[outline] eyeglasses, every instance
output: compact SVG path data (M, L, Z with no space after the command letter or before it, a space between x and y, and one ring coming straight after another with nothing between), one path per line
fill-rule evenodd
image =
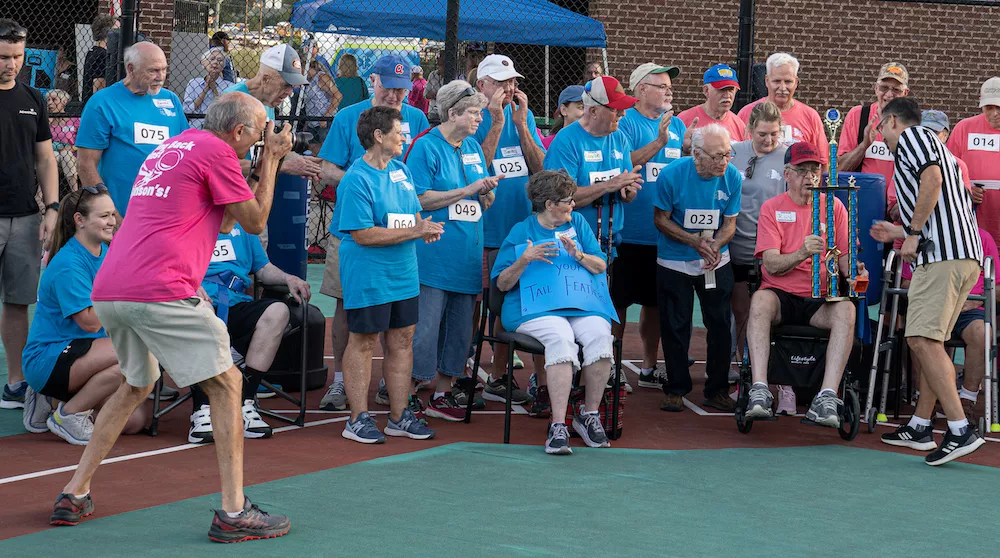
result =
M644 83L641 85L652 87L658 89L663 93L668 93L672 94L673 92L672 87L670 87L665 84L658 84Z
M557 205L565 205L569 206L574 204L575 203L575 199L571 197L569 198L561 199L554 202Z
M891 91L897 96L901 96L904 94L905 88L893 87L886 85L878 85L877 89L881 93L885 94Z
M17 24L0 26L0 40L3 40L19 42L26 39L27 32L25 28Z
M818 168L812 169L800 167L790 166L789 168L799 176L804 178L809 176L820 177L822 174L822 168Z
M748 166L745 172L745 179L752 179L755 168L758 158L759 157L755 155L750 158L748 162Z
M891 118L895 117L897 115L891 114L880 120L876 128L877 133L882 133L883 127L887 121Z
M732 158L731 152L727 152L720 154L714 155L710 154L701 147L696 148L707 157L714 163L720 163L728 160Z
M265 141L266 127L262 128L258 128L254 125L244 124L244 127L247 128L256 129L260 130L260 136L258 141L262 143Z
M519 85L519 82L517 78L511 78L507 80L501 81L491 77L489 79L497 85L501 87L511 87L516 89Z
M104 184L99 184L95 186L81 186L81 190L79 196L78 196L71 215L75 215L77 213L85 191L86 192L92 195L97 195L108 192L108 188Z

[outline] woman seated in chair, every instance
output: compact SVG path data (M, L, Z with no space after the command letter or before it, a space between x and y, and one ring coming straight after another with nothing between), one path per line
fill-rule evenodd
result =
M28 431L35 433L50 431L73 445L87 445L93 430L91 410L98 409L118 388L123 378L112 345L95 313L90 299L94 278L102 263L116 224L115 207L104 186L83 188L62 198L50 251L50 260L40 279L37 305L22 358L24 374L29 384L23 412L23 424ZM139 406L126 424L124 433L138 433L146 423L145 410Z
M531 336L544 346L545 367L552 410L552 419L545 447L548 454L571 454L566 414L575 371L582 368L582 383L586 384L584 410L573 417L573 427L589 447L611 447L597 411L609 377L613 353L611 318L614 314L606 281L596 279L606 272L606 259L589 224L581 215L573 211L577 185L565 172L543 171L532 175L527 187L534 214L514 227L503 243L491 274L499 290L506 293L501 318L505 330ZM548 304L533 304L546 298L545 292L572 292L566 297ZM567 272L581 272L572 283ZM582 345L583 363L577 356ZM522 299L522 289L526 293L531 300ZM531 286L521 280L531 278Z

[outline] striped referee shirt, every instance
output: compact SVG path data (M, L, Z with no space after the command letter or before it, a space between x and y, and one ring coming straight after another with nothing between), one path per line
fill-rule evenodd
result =
M943 182L937 202L921 232L921 236L933 241L934 248L917 255L916 265L949 260L966 259L983 260L983 251L972 201L971 195L964 186L956 160L933 131L922 126L911 126L900 134L895 154L895 165L894 180L897 193L901 219L904 225L910 226L920 187L920 174L933 164L940 167Z

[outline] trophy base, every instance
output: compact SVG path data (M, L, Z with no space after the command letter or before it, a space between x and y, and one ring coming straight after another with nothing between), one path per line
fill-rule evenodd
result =
M852 298L848 296L838 296L836 297L826 297L825 300L827 302L831 302L848 301L852 300Z

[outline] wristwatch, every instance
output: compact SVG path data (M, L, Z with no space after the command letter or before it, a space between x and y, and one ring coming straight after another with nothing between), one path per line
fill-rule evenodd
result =
M60 205L58 202L53 202L51 203L46 205L45 208L46 211L50 210L50 209L55 211L58 212Z
M903 225L903 229L907 236L916 236L918 237L922 235L918 232L914 232L908 225Z

